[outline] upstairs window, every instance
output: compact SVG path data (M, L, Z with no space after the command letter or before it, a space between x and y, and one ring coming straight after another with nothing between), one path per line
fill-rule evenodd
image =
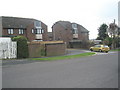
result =
M36 34L40 34L44 33L44 30L42 29L36 29Z
M36 32L36 34L41 34L41 29L37 29Z
M13 34L14 33L13 29L8 29L8 34Z
M44 30L42 29L41 33L44 33Z
M72 28L75 29L77 29L77 24L73 23L75 24L72 24Z
M77 24L73 23L72 25L73 33L74 34L78 34Z
M24 30L23 29L19 29L19 34L24 34Z
M37 28L41 28L41 22L39 21L35 21L34 23L34 27Z
M73 34L78 34L78 29L73 29Z
M32 33L34 33L34 29L32 29Z

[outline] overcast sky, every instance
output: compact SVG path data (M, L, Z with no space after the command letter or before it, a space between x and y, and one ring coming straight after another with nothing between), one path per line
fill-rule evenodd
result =
M48 31L51 31L52 24L60 20L65 21L75 22L83 26L88 30L90 31L90 39L95 39L97 36L98 32L97 30L100 25L104 23L108 24L107 25L112 22L113 22L114 19L116 19L116 24L118 24L118 1L120 0L1 0L0 3L0 16L10 16L17 17L32 18L40 20L45 23L48 27Z

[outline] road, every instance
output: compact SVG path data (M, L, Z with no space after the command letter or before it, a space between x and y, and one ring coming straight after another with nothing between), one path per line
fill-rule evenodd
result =
M109 53L99 53L93 56L91 56L80 58L66 60L48 61L31 61L27 63L9 64L3 64L2 82L3 88L117 88L118 86L118 53L116 52L111 52Z

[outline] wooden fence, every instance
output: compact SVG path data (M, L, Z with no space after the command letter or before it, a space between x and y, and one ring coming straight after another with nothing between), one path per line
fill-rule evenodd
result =
M0 38L0 59L4 59L17 58L17 43L12 41L10 40L12 39L6 38Z

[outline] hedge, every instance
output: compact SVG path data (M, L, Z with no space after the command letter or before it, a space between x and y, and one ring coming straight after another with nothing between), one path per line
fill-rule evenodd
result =
M23 36L16 36L18 37L13 37L12 39L13 41L17 41L17 58L25 58L29 57L29 53L28 49L27 38Z

